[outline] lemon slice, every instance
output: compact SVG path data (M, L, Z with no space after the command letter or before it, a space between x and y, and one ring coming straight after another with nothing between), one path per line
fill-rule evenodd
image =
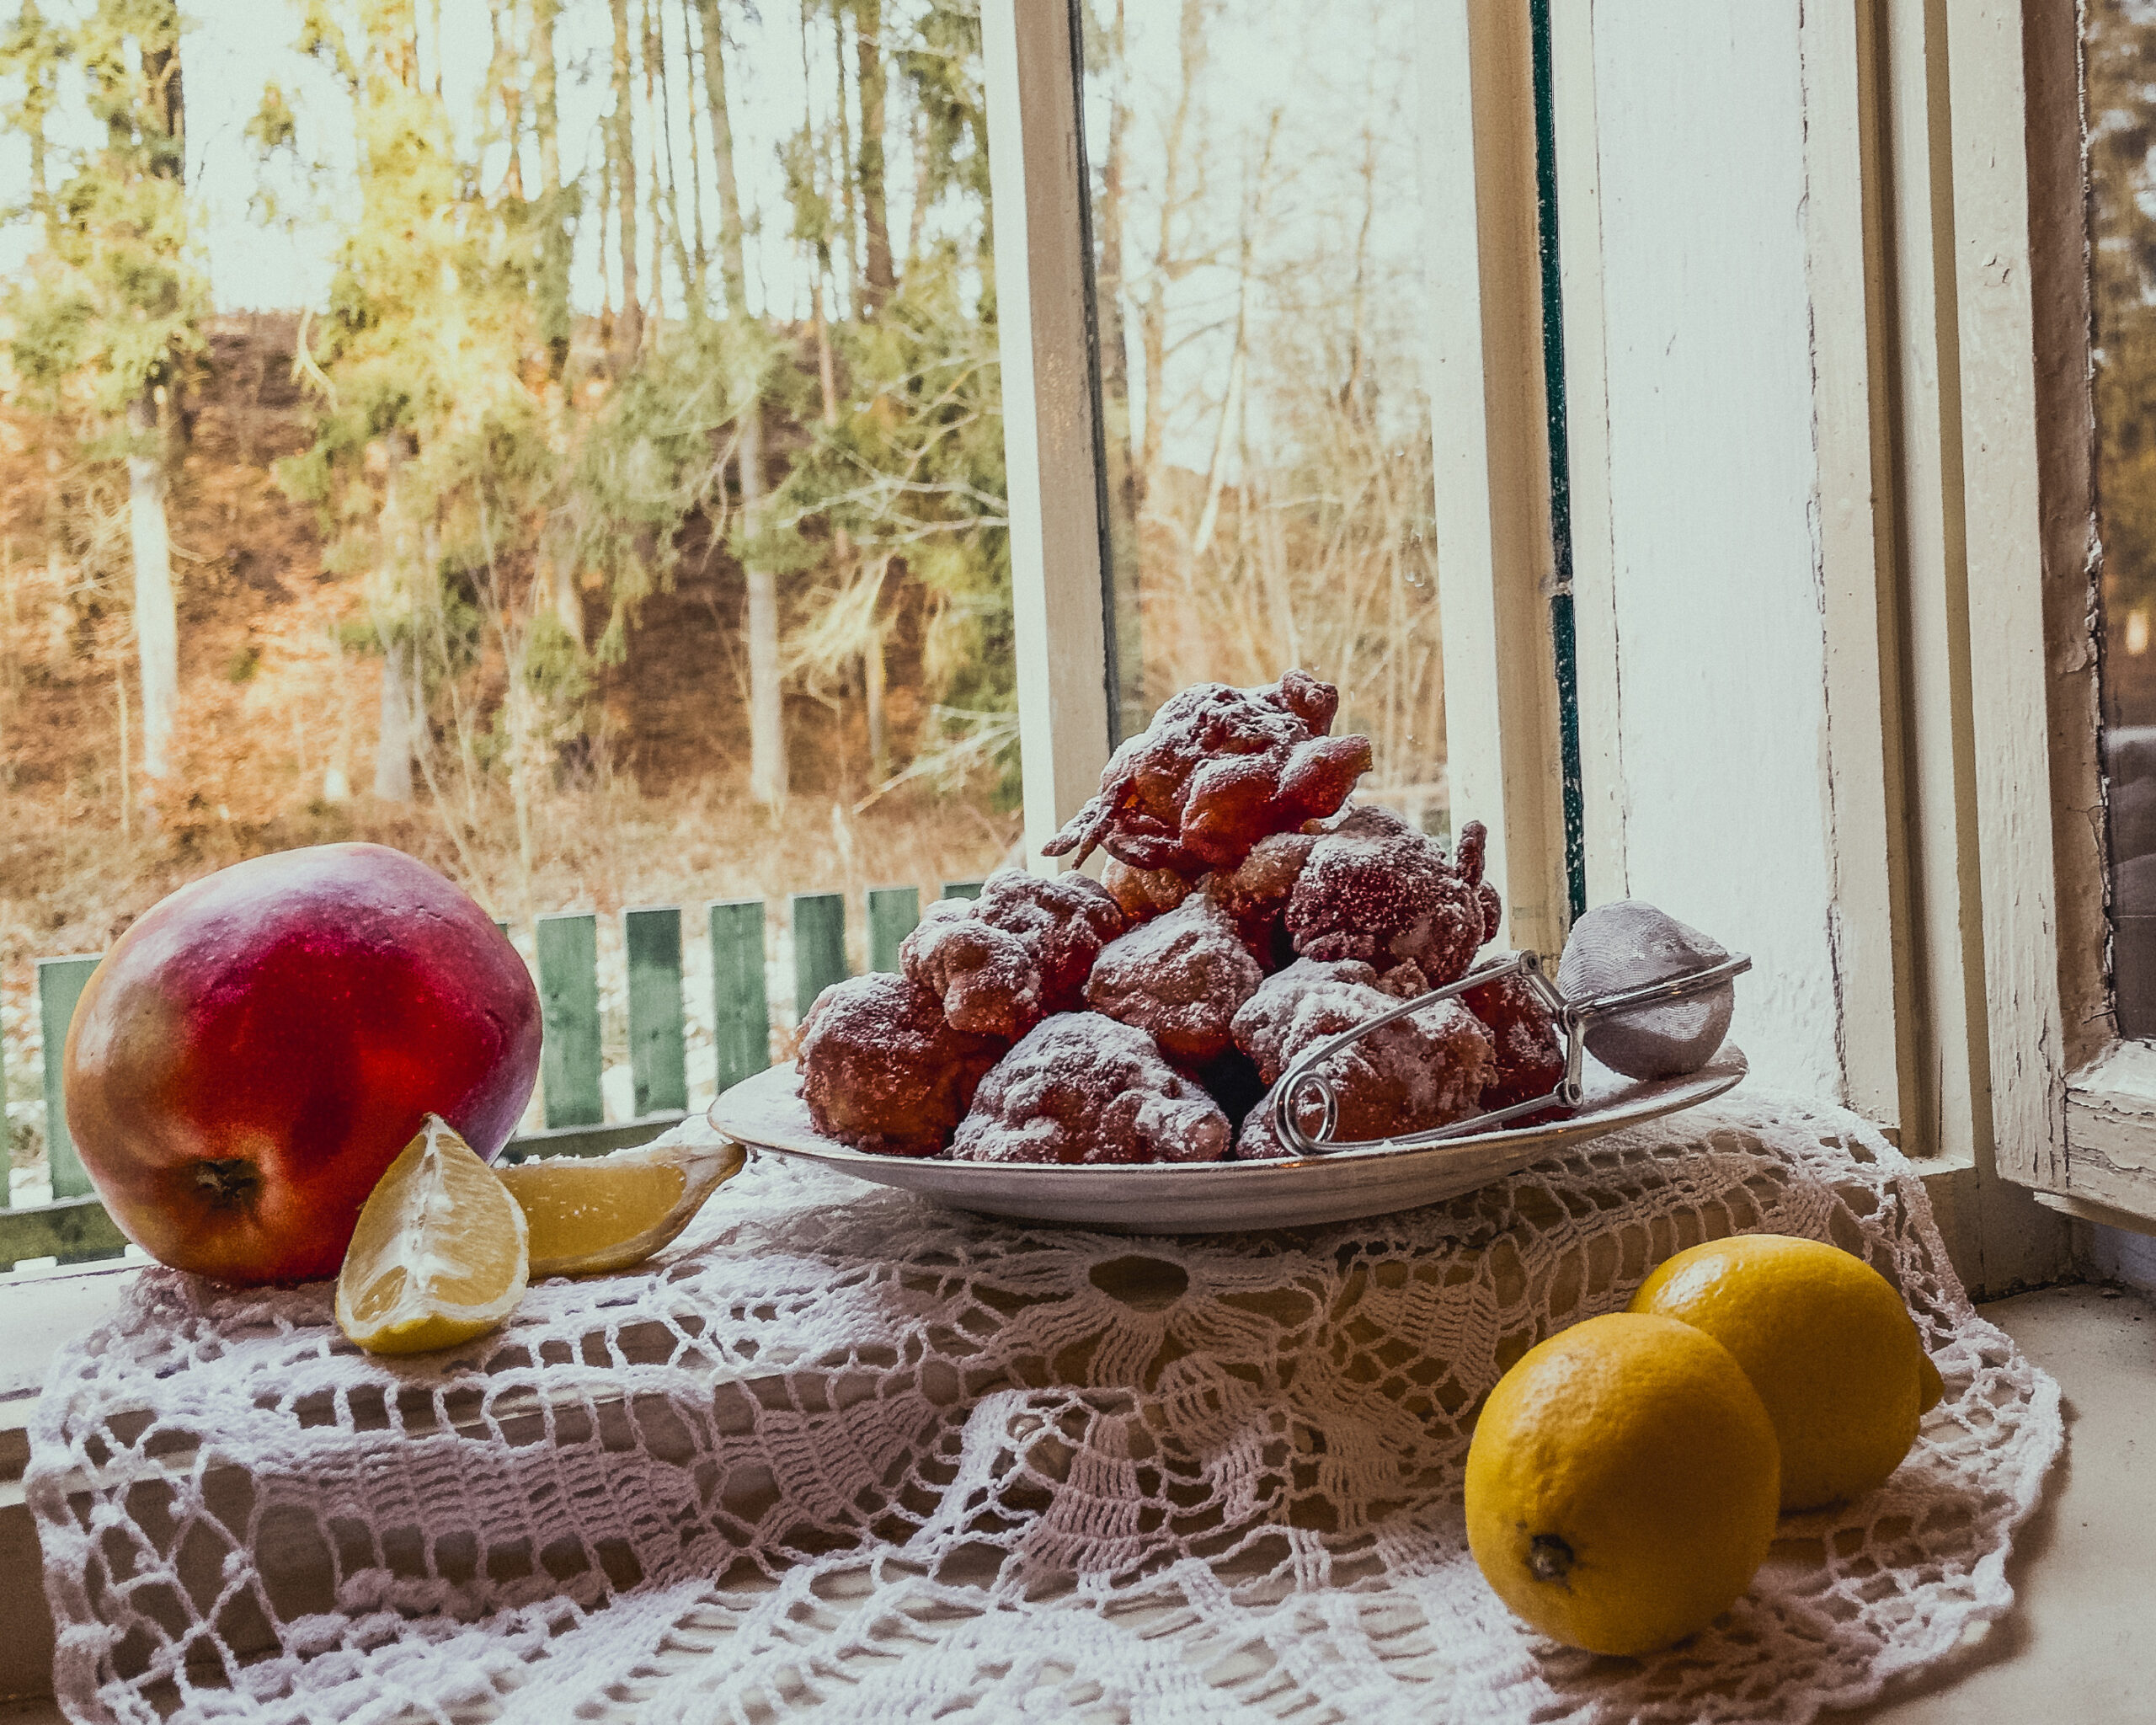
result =
M430 1114L421 1130L383 1173L361 1212L337 1284L336 1316L340 1327L358 1346L377 1354L411 1354L450 1346L494 1328L515 1309L528 1283L527 1223L497 1176L440 1117Z
M648 1258L678 1236L717 1187L739 1172L746 1162L746 1152L734 1144L697 1145L656 1144L595 1158L562 1157L525 1163L502 1170L499 1178L518 1203L529 1226L530 1274L533 1279L594 1274L627 1268Z

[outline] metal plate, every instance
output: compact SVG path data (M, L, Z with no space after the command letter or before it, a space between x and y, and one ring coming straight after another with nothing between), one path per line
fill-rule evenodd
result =
M1583 1075L1587 1094L1582 1108L1569 1119L1543 1125L1502 1130L1413 1149L1373 1149L1298 1160L1091 1166L973 1162L867 1154L816 1132L800 1099L796 1067L774 1067L724 1092L708 1110L713 1130L751 1147L814 1162L867 1181L905 1188L946 1206L1026 1220L1061 1222L1134 1233L1212 1233L1345 1220L1440 1201L1473 1189L1587 1139L1689 1108L1731 1090L1748 1070L1743 1052L1729 1041L1704 1070L1684 1077L1645 1082L1624 1078L1590 1060Z

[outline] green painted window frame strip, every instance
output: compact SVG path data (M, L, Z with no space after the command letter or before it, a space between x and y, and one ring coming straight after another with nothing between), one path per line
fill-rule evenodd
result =
M1550 0L1530 0L1539 251L1554 575L1550 608L1553 651L1558 696L1566 873L1571 914L1575 920L1587 910L1582 756L1580 729L1577 624L1572 584L1574 570L1558 200L1556 177Z
M975 900L980 896L985 883L979 880L943 882L941 895L947 899Z
M43 1049L42 1074L47 1124L47 1158L55 1200L86 1196L93 1189L67 1126L63 1091L64 1047L68 1028L83 990L99 963L101 955L90 954L38 959L35 972Z
M849 974L845 943L846 898L842 893L798 893L789 895L789 914L792 936L795 978L794 1010L797 1023L804 1017L823 989L846 979Z

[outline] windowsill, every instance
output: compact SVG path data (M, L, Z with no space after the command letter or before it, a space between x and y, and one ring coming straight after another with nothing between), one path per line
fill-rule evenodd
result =
M2145 1718L2156 1682L2156 1646L2147 1635L2146 1601L2156 1562L2156 1462L2146 1442L2146 1412L2156 1397L2156 1303L2143 1295L2084 1284L2045 1290L1985 1305L1983 1313L2060 1381L2068 1442L2035 1514L2017 1535L2006 1567L2017 1600L2007 1617L1971 1638L1960 1656L1890 1690L1887 1697L1867 1707L1823 1716L1822 1725L1966 1725L1966 1721L2061 1719L2105 1725Z
M2152 1151L2152 1127L2156 1127L2156 1044L2135 1039L2114 1043L2101 1057L2070 1075L2067 1081L2064 1195L2115 1211L2131 1213L2146 1210L2152 1168L2156 1170L2156 1151ZM2133 1225L2147 1231L2151 1225L2143 1221Z

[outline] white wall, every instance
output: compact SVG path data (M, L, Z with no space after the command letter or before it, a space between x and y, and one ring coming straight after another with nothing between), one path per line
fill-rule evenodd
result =
M1618 649L1613 713L1582 713L1583 727L1616 727L1587 752L1590 799L1597 771L1617 774L1622 852L1590 860L1594 898L1643 897L1753 958L1733 1029L1761 1081L1832 1094L1839 1091L1823 761L1825 661L1817 551L1811 329L1804 232L1805 165L1796 8L1728 6L1726 0L1641 0L1594 8L1593 60L1610 510L1604 568Z

